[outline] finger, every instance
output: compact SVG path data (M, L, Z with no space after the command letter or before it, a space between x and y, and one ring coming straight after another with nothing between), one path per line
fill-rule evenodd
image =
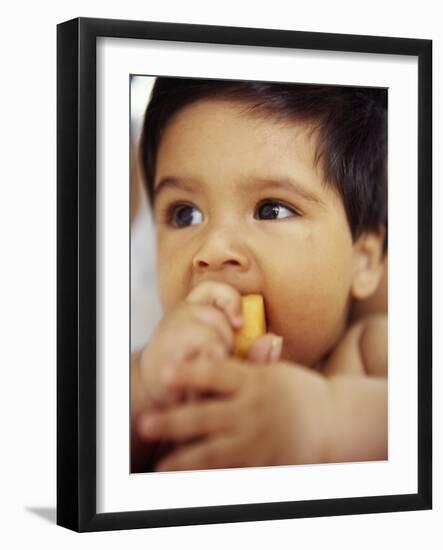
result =
M163 380L166 386L172 390L178 390L193 391L199 393L214 393L224 395L230 395L241 390L247 375L247 371L240 361L226 360L217 363L207 361L205 357L198 357L197 359L171 367L165 370L163 374Z
M281 355L283 339L279 336L269 333L267 333L255 341L248 353L247 360L254 362L274 362L279 360Z
M243 323L243 318L240 293L233 287L227 284L213 281L206 281L197 285L189 294L185 300L191 303L198 303L211 305L217 308L225 314L234 328L240 328Z
M138 426L138 432L141 438L147 440L170 439L177 441L183 441L212 434L226 429L232 426L235 422L234 407L229 401L203 401L184 404L163 412L153 412L141 416Z
M237 466L236 462L235 443L234 439L227 435L220 435L220 436L180 447L175 451L170 454L155 467L156 471L200 470L204 469L233 467Z
M180 364L184 361L190 361L203 354L210 358L216 362L223 360L227 355L229 350L219 336L212 328L205 325L196 326L192 321L184 330L182 329L171 343L171 347L176 348L172 355L171 365L176 365Z
M234 332L225 315L219 310L212 306L201 304L193 304L191 310L193 318L197 320L206 326L211 327L216 332L223 342L228 350L233 349L234 339Z

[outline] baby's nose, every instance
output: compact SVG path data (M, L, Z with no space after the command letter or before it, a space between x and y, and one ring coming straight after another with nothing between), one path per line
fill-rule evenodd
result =
M234 267L241 271L249 270L251 262L247 248L234 233L229 233L224 233L214 234L205 239L193 259L193 267L197 270L218 270L229 267Z

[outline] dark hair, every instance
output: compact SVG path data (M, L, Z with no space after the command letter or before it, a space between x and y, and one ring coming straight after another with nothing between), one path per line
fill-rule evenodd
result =
M340 86L243 81L176 78L161 77L156 79L145 115L140 144L141 165L148 196L152 206L157 153L164 131L175 114L188 105L200 100L218 98L244 103L248 114L307 123L318 135L316 162L321 162L326 182L335 186L342 199L354 240L366 231L377 230L382 223L385 227L387 236L387 89ZM385 251L388 243L385 236Z

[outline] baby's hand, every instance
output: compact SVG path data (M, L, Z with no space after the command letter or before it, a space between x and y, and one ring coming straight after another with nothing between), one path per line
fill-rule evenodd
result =
M278 363L271 367L256 365L233 359L217 365L202 358L190 362L186 367L181 366L165 371L164 377L171 388L191 391L208 392L216 396L212 399L194 401L177 405L165 411L158 411L141 417L138 427L140 438L146 441L169 439L181 444L157 465L157 470L177 470L276 465L321 462L327 459L327 450L331 401L326 378L308 369L290 363Z
M188 296L166 315L158 325L150 341L142 352L140 362L140 380L146 393L155 404L160 405L170 404L179 400L181 396L167 391L161 379L161 373L165 368L181 364L201 355L218 362L229 355L232 351L234 343L234 330L242 325L241 299L238 290L226 284L211 281L207 281L197 285Z

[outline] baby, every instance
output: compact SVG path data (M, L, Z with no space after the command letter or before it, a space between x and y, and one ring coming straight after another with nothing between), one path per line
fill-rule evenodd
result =
M350 322L353 303L366 300L375 293L383 273L387 226L386 171L386 90L346 87L249 82L158 78L147 109L141 141L141 160L157 233L157 275L164 316L143 351L133 357L131 371L132 471L200 469L387 459L387 324L385 315L373 315ZM255 342L244 361L233 356L234 335L242 325L241 296L247 294L263 295L268 332ZM156 450L162 440L173 443L159 460Z

